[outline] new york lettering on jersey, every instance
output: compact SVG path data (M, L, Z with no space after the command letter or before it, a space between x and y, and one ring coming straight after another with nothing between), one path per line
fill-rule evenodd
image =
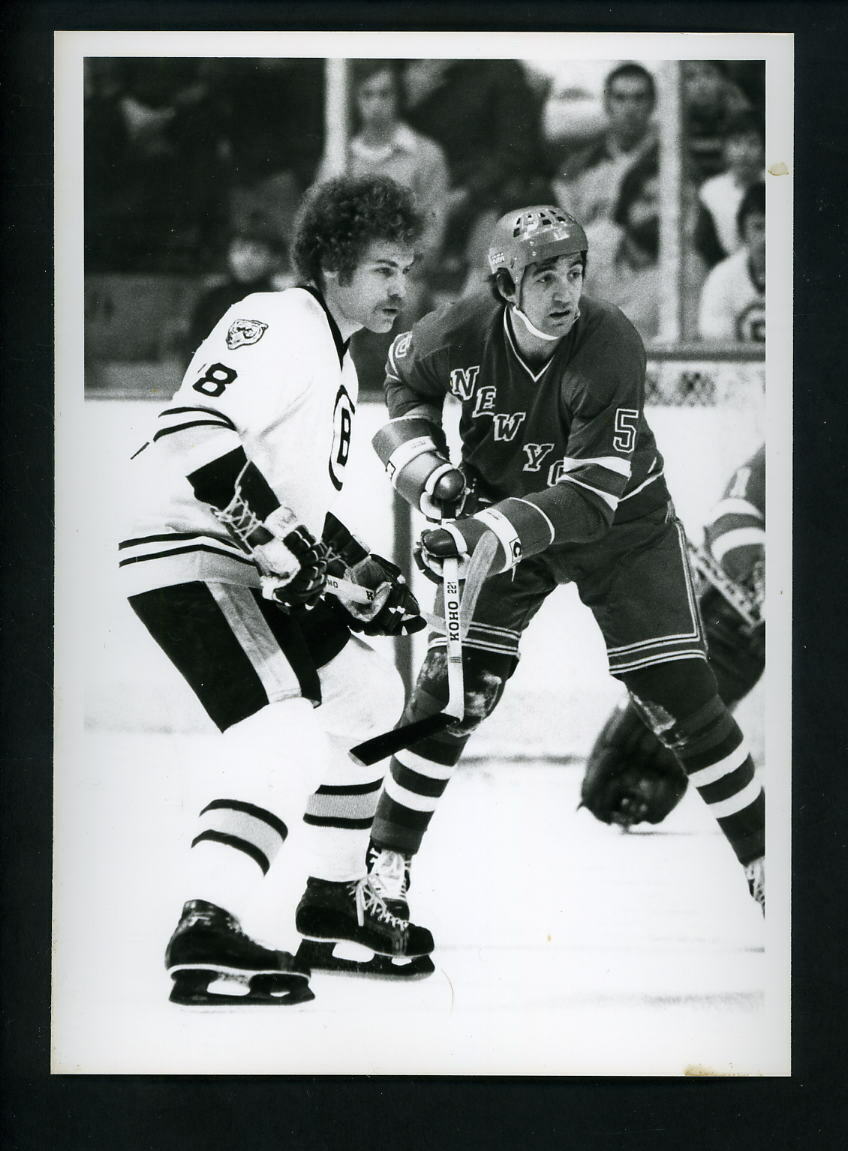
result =
M449 391L460 403L464 466L480 480L493 499L525 495L563 482L577 485L589 500L601 502L621 523L664 504L669 497L662 476L663 462L642 412L644 389L644 353L638 335L617 308L582 297L581 318L547 363L536 369L524 360L513 338L508 314L494 301L480 297L431 315L397 340L388 361L387 400L393 418L421 408L421 400L429 401L435 413ZM602 329L605 339L586 338Z
M150 439L135 454L119 563L130 594L189 580L212 579L258 587L258 573L208 506L197 500L187 476L242 448L276 495L319 538L327 510L333 506L343 483L357 396L357 377L347 347L320 299L308 289L294 288L279 292L254 294L230 308L197 350L172 401L158 413Z

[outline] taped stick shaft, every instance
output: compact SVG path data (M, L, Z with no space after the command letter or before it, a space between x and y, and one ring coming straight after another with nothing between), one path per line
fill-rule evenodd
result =
M464 717L464 688L462 662L462 643L497 546L496 540L485 537L478 544L467 568L465 583L461 596L457 593L458 607L458 628L452 629L449 617L447 584L449 580L459 589L459 582L456 576L459 565L453 560L453 568L443 568L443 584L446 619L439 630L445 630L448 637L448 675L449 697L446 707L442 711L401 726L356 745L349 753L356 762L369 766L445 729L449 724ZM451 652L452 642L455 655L452 673Z
M376 594L373 590L362 586L342 577L327 575L326 580L325 591L330 594L347 599L351 602L364 605L373 602ZM445 622L443 618L421 610L420 614L431 629L441 632L445 632Z
M449 696L443 712L458 720L462 720L464 716L464 681L462 659L462 626L464 611L464 597L461 593L458 572L459 566L457 558L446 558L443 565L443 580L442 584L446 630L447 675Z

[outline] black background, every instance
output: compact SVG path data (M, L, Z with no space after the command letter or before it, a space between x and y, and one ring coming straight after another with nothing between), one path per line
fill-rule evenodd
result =
M2 8L3 377L0 387L2 451L2 737L0 913L2 1060L0 1140L9 1151L189 1150L196 1148L410 1151L414 1149L668 1147L678 1149L833 1148L848 1135L845 1100L846 770L848 763L844 621L848 601L845 490L848 373L845 364L848 185L848 97L845 80L846 4L831 3L501 4L471 6L459 4L397 3L46 3L31 0ZM53 369L52 256L52 39L54 30L181 30L210 29L794 32L796 38L794 460L793 1078L787 1079L640 1080L435 1078L49 1076L49 1037L52 743ZM398 1033L398 1046L415 1039Z

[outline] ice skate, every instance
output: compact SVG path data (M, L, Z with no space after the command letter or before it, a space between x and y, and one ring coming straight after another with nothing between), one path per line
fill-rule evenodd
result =
M764 857L760 857L749 864L745 867L745 874L751 895L760 906L764 916L765 913L765 880Z
M311 967L332 972L390 978L418 978L431 974L434 968L430 955L434 946L431 931L409 922L408 918L394 913L383 899L374 876L366 875L362 879L346 882L332 882L310 877L296 912L296 927L304 937L296 958Z
M389 849L380 847L372 842L368 849L366 862L368 872L374 881L375 887L392 913L402 919L409 919L409 909L407 895L410 884L411 856Z
M290 1005L311 1000L315 996L309 988L310 969L287 952L268 949L251 939L243 930L237 919L220 907L202 900L193 900L185 903L180 920L167 946L165 960L167 970L173 981L170 1001L181 1005L199 1007L230 1005Z

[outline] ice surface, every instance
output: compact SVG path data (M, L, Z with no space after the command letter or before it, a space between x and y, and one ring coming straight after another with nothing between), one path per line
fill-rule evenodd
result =
M162 953L183 899L175 880L191 824L185 784L186 766L206 755L214 736L88 733L57 775L56 926L53 1032L54 1070L66 1073L287 1074L779 1074L788 1073L780 944L775 950L739 867L696 796L690 794L660 829L626 834L599 824L577 806L581 766L483 761L461 768L451 784L415 867L411 897L414 917L432 928L437 941L435 976L408 984L317 974L313 979L316 1001L299 1007L194 1011L170 1005ZM285 938L306 867L296 831L267 882L266 934L270 942Z

